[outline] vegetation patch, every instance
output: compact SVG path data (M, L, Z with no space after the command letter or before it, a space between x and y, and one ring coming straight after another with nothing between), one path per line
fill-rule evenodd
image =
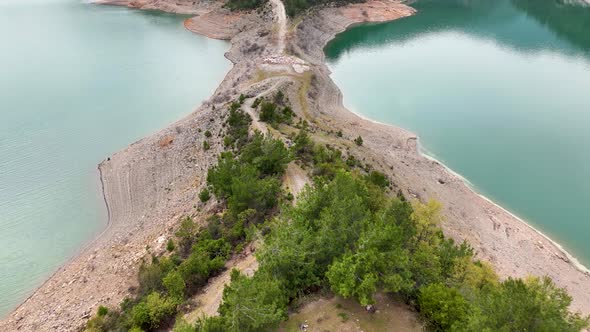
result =
M255 9L259 8L263 6L267 3L267 0L230 0L226 2L225 6L230 9L233 10L248 10Z
M222 271L226 261L257 229L263 237L263 244L255 253L260 266L251 278L233 270L230 284L225 287L218 317L201 317L194 326L179 319L174 331L262 331L276 329L287 319L291 306L306 296L327 290L364 306L378 304L378 293L395 296L416 310L430 329L436 331L578 331L588 325L588 318L568 312L572 298L548 278L509 279L501 281L488 263L476 260L472 248L466 243L457 244L444 236L440 227L443 220L439 202L409 202L402 195L392 196L389 191L391 183L383 173L361 170L360 163L333 146L318 144L311 139L306 124L302 121L289 149L279 140L257 132L250 137L248 130L251 120L240 108L240 102L233 102L229 108L226 137L228 150L220 155L216 166L209 169L207 179L208 189L226 208L225 213L211 215L205 228L199 227L188 217L183 220L175 236L177 245L166 257L153 257L139 268L137 295L122 302L120 309L99 309L99 313L88 322L88 329L95 331L153 330L171 325L185 300L204 286L208 279ZM286 200L279 181L292 158L312 170L314 183L303 190L294 206L279 203ZM337 307L335 314L343 324L349 322L350 314ZM280 106L280 99L267 102Z
M248 230L256 227L269 217L276 213L279 202L285 199L280 187L280 178L291 159L291 154L281 141L259 133L249 136L248 131L251 120L247 114L240 110L241 102L233 102L229 108L226 136L229 141L228 147L233 150L224 152L219 156L217 165L210 169L207 176L208 186L200 192L199 199L203 202L209 201L212 192L227 209L225 213L211 215L205 228L198 227L189 216L184 218L175 236L177 244L170 238L166 246L168 255L161 257L154 256L140 266L138 277L139 285L133 297L127 298L121 303L120 308L108 308L100 306L96 316L87 322L87 331L149 331L172 325L179 310L185 301L203 287L209 279L222 271L226 262L234 252L239 251L243 246L243 242L248 240ZM178 329L183 329L181 321ZM232 276L237 280L240 276Z

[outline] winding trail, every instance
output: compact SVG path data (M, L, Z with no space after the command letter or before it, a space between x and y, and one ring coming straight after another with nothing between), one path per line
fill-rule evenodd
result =
M253 127L255 131L259 131L263 134L267 134L268 133L268 129L265 124L266 123L261 122L257 113L252 106L252 105L257 98L258 98L263 94L269 91L270 90L266 90L266 91L252 98L243 104L242 108L246 113L250 115L252 122L251 126Z
M252 277L258 268L258 263L253 251L249 247L243 254L235 257L226 263L226 270L217 276L209 280L203 291L192 297L192 302L199 306L194 310L183 317L190 323L195 323L201 316L219 316L218 309L222 302L224 287L231 282L231 274L233 269L236 269L247 276Z

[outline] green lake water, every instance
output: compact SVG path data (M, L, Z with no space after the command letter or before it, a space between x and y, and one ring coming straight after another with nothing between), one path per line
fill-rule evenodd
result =
M418 15L385 24L357 26L339 35L325 49L333 79L342 89L345 105L350 109L371 119L404 127L418 134L424 151L463 176L481 193L502 205L560 243L586 265L590 265L590 127L590 7L567 5L551 0L490 0L484 1L422 0L411 5L418 10Z
M129 10L124 8L89 5L75 0L0 0L0 169L0 317L4 316L38 286L63 263L104 228L107 220L98 180L97 164L111 154L188 114L213 92L231 65L223 56L229 45L192 34L183 28L182 17Z

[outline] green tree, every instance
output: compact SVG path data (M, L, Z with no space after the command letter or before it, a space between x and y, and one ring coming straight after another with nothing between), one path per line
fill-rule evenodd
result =
M99 316L103 316L107 315L108 311L109 312L108 308L101 305L100 305L97 311L97 315Z
M179 228L175 234L178 239L179 254L183 257L187 256L190 252L191 247L194 240L197 228L196 224L193 221L191 217L186 217L182 219L182 220Z
M497 275L490 264L486 262L473 262L473 258L470 256L463 256L455 259L453 267L452 276L449 278L451 283L455 285L458 288L468 292L472 290L481 290L485 287L496 287L499 283Z
M285 101L285 97L284 93L280 90L274 95L273 100L273 101L275 104L282 105Z
M184 298L186 285L184 280L179 272L174 270L169 272L163 279L163 284L169 295L174 299L180 301Z
M287 317L286 307L288 300L275 280L259 275L249 278L241 274L237 270L233 270L231 276L231 284L225 288L223 294L223 301L219 310L225 321L226 331L259 331L277 327L279 323Z
M568 312L568 308L572 300L564 289L556 287L550 279L546 277L541 279L535 278L530 278L526 280L509 278L496 287L489 287L484 290L481 295L475 299L475 304L478 308L475 314L471 315L467 327L470 330L507 331L537 331L541 332L548 331L579 331L588 325L588 318Z
M371 171L367 176L367 181L371 183L376 185L381 188L385 188L389 186L391 184L390 183L386 175L380 172L376 171Z
M409 252L403 247L404 243L403 232L392 216L387 214L379 214L370 220L357 243L355 250L347 253L341 258L336 260L327 273L327 277L333 290L344 297L356 297L362 305L373 304L373 295L380 289L390 292L398 292L402 290L408 290L414 285L409 267Z
M235 216L248 209L254 209L259 215L263 215L277 204L278 200L278 195L280 191L280 183L278 179L272 177L260 179L257 171L253 166L247 165L243 165L238 173L233 176L230 189L231 194L228 199L228 208L230 213Z
M214 194L219 198L225 199L231 195L231 186L234 175L241 172L240 165L234 157L234 155L230 152L222 152L219 157L217 165L208 170L207 181L208 183L213 189Z
M252 121L250 116L246 113L239 109L240 105L239 103L233 103L230 107L230 112L228 118L226 122L229 126L227 132L229 139L228 143L231 142L230 144L225 144L228 146L235 143L238 148L242 146L247 143L248 139L248 133L249 127Z
M175 247L174 242L172 239L169 239L167 242L166 248L168 252L170 252L174 251Z
M277 105L271 102L266 101L262 101L260 105L260 120L264 122L271 123L275 123L280 121L280 118L278 113L277 112Z
M363 140L361 136L359 135L358 137L354 139L354 143L358 146L362 146L363 144Z
M282 141L271 137L262 135L258 130L250 141L242 150L239 158L241 162L254 165L259 172L263 175L283 175L287 163L291 160L289 152L284 146Z
M465 299L456 289L448 287L442 284L437 283L421 288L418 298L418 302L420 313L426 317L434 330L438 330L445 331L458 328L465 325L469 311L469 304Z
M199 194L199 198L201 202L207 202L210 198L210 193L208 189L206 188L204 188Z
M166 258L163 258L159 260L154 259L152 263L150 264L145 263L140 266L138 275L139 285L138 293L142 296L155 291L159 291L163 290L162 280L165 275L174 268L174 265L170 259Z
M411 218L415 225L416 230L416 234L413 240L416 246L423 244L430 246L435 246L439 244L441 239L439 226L442 224L443 218L441 213L442 205L437 201L431 199L428 203L424 204L417 202L414 204L413 211Z
M313 285L319 285L321 280L322 273L314 262L316 250L323 250L315 246L314 234L311 229L299 220L278 219L273 224L271 232L266 238L264 246L258 250L256 255L257 259L260 263L258 273L270 276L279 282L288 297L295 297L300 291L308 288Z
M293 140L293 144L292 149L297 157L305 162L310 162L313 155L314 144L309 135L307 129L301 129L298 133Z

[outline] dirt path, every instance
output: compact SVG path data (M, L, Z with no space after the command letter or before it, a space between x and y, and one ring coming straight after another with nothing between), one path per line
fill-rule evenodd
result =
M225 285L230 283L232 269L236 269L248 276L252 276L258 267L258 263L253 252L247 249L246 254L232 259L226 263L226 270L221 274L210 280L205 288L190 300L198 306L195 310L185 315L185 319L190 323L194 323L200 317L204 315L209 316L214 316L219 315L217 311L222 301L223 292Z
M284 53L287 28L287 20L285 8L281 0L270 0L274 8L276 21L277 25L277 54L281 55Z
M284 185L290 190L294 197L293 203L295 204L298 196L305 186L307 184L311 184L311 180L308 176L306 172L299 166L292 161L288 166L285 173L284 180Z
M248 100L242 105L242 109L248 114L249 114L252 120L252 122L251 127L255 130L257 130L264 134L268 134L268 129L266 125L266 124L259 120L259 117L257 113L252 106L252 105L257 98L261 95L265 94L270 90L267 90L259 95Z

